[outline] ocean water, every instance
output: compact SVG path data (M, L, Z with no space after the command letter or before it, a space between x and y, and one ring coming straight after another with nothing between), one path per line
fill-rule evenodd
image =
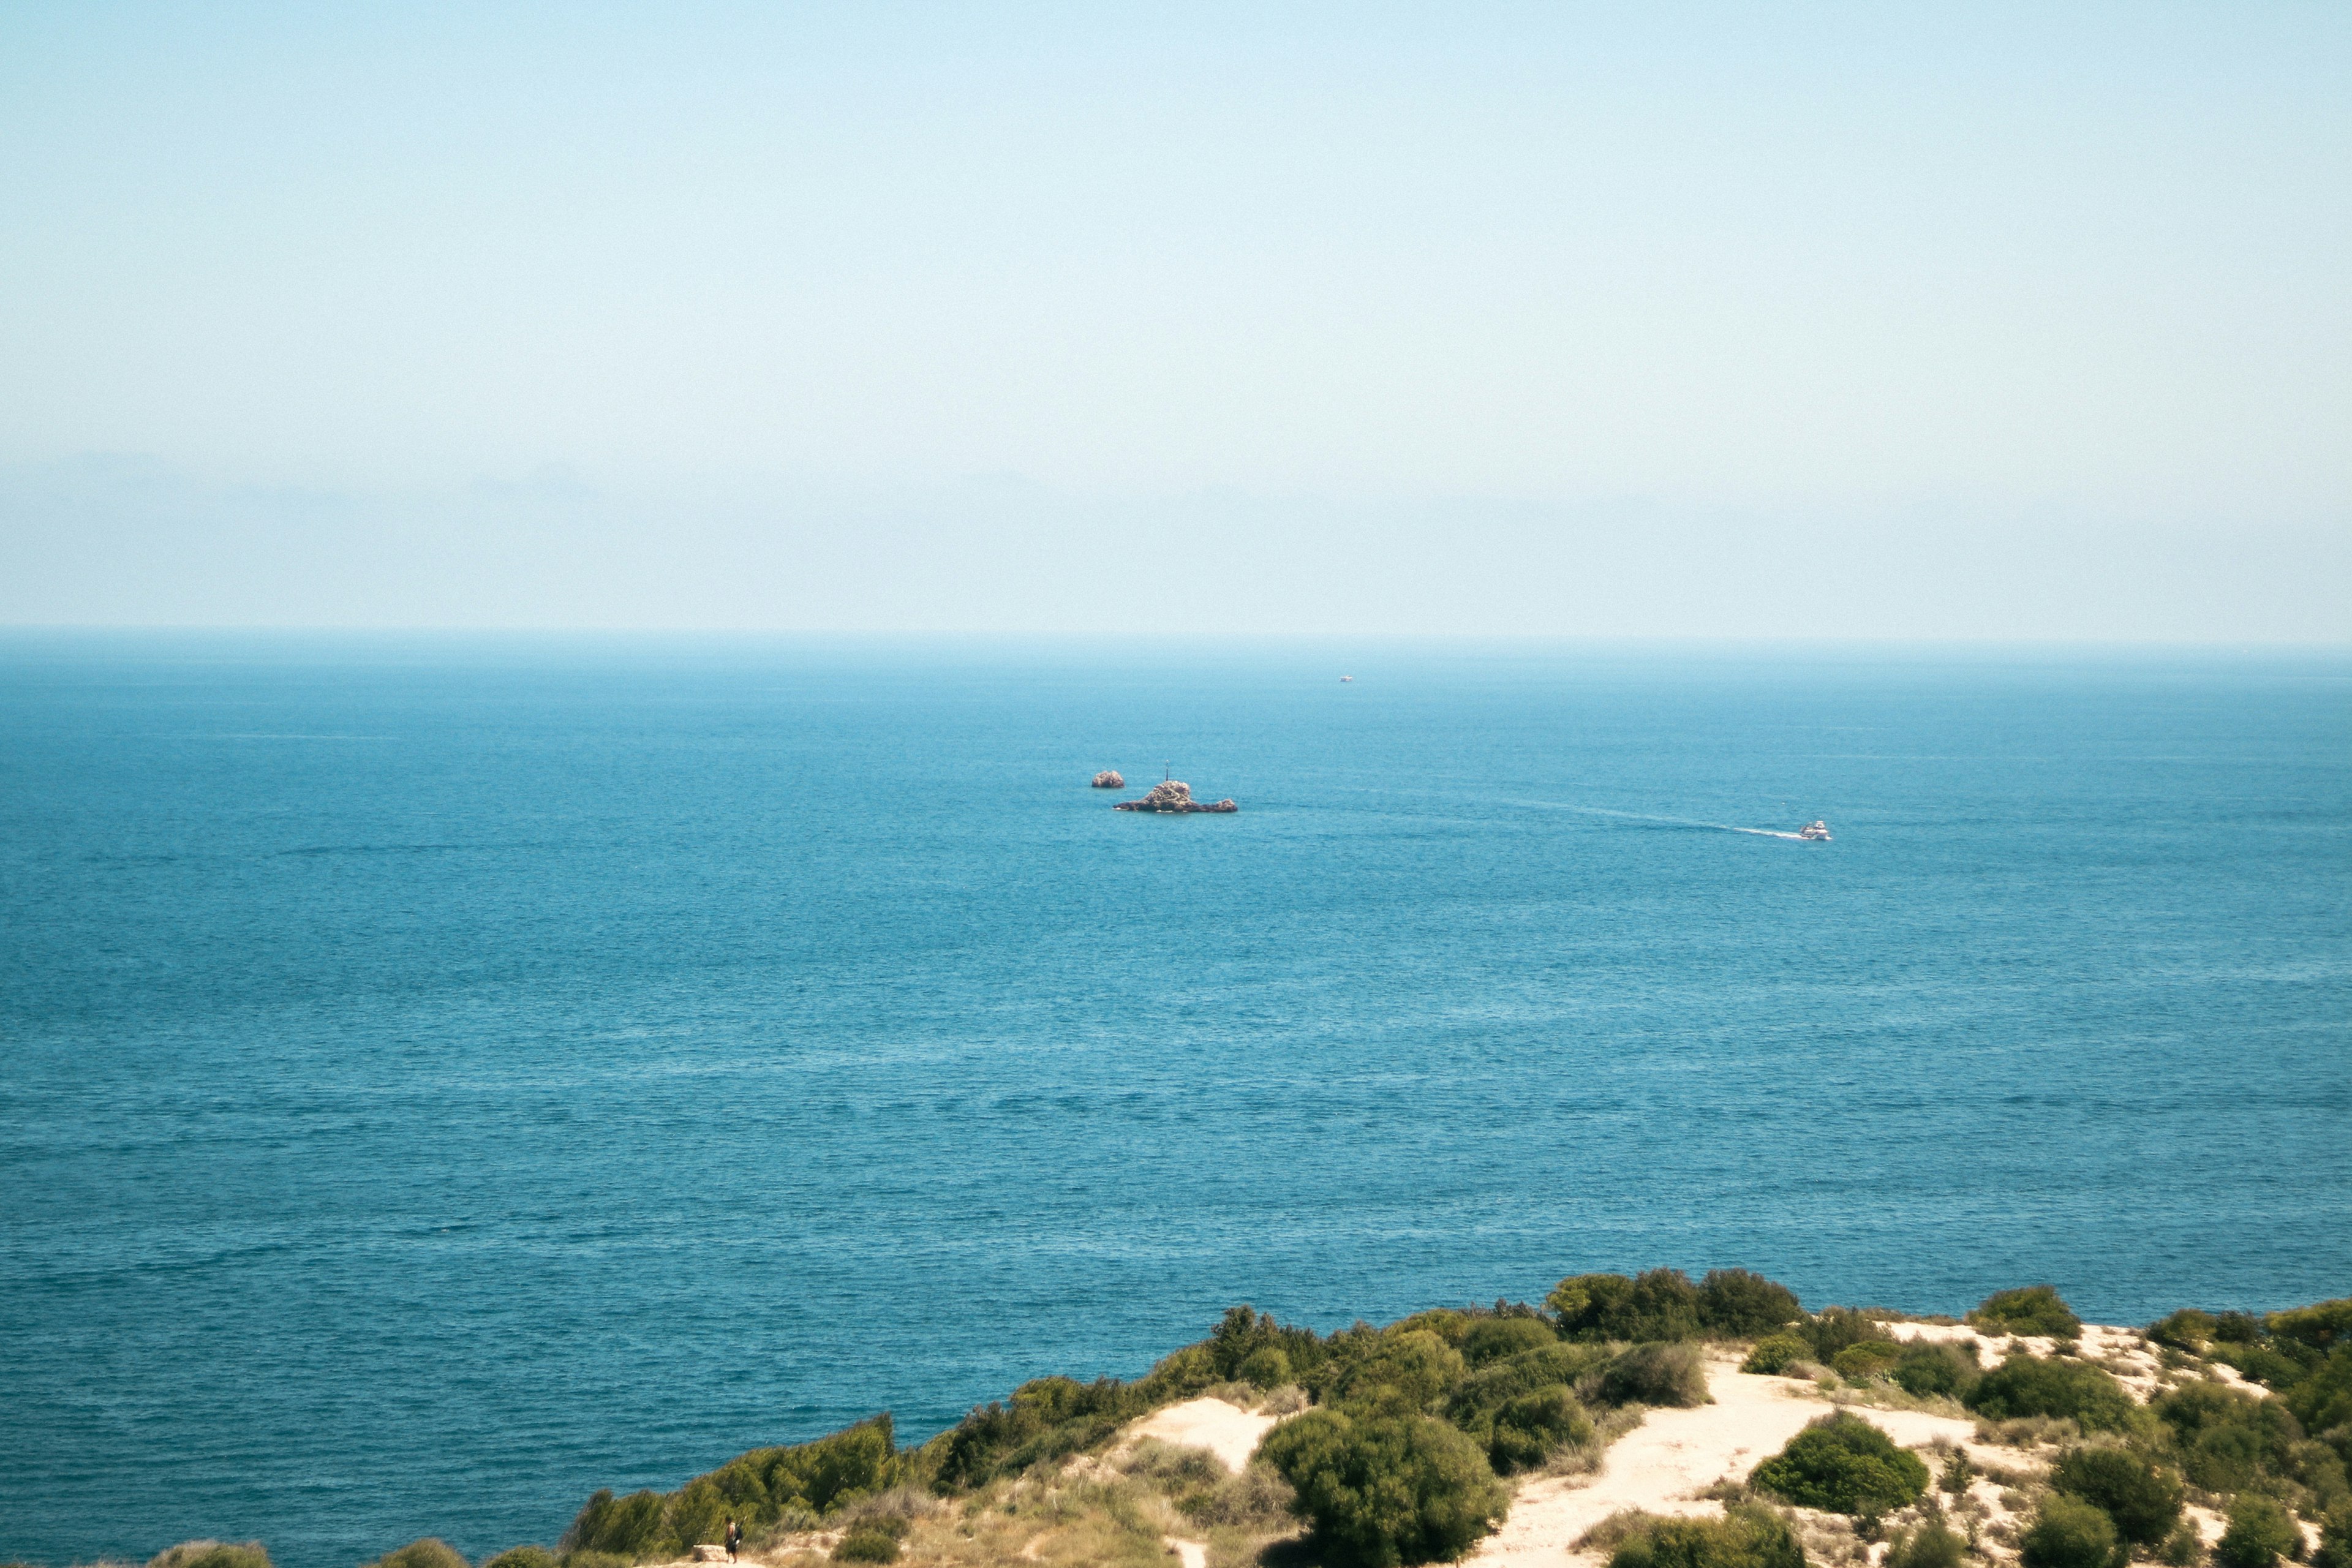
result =
M555 1536L594 1487L671 1486L753 1444L805 1438L885 1406L917 1437L1035 1373L1134 1374L1244 1300L1322 1328L1496 1295L1534 1299L1571 1270L1751 1265L1826 1301L1956 1310L2002 1285L2050 1279L2092 1318L2141 1321L2180 1303L2268 1307L2352 1289L2352 656L1416 647L16 637L0 658L0 1558L140 1557L184 1536L263 1537L286 1568L344 1568L427 1531L473 1552ZM1161 819L1112 812L1088 775L1116 765L1139 787L1167 766L1240 815ZM1827 846L1750 834L1820 816Z

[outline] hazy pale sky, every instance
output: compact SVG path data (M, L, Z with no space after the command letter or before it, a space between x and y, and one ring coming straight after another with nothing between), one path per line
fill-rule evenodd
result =
M2315 639L2352 638L2352 5L2329 4L1850 5L119 5L0 6L0 621L35 623Z

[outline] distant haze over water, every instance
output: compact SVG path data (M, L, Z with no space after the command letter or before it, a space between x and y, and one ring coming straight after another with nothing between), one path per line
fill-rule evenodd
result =
M751 1445L803 1438L888 1406L911 1439L1045 1372L1133 1376L1240 1300L1323 1328L1503 1294L1534 1300L1568 1271L1755 1266L1805 1298L1954 1312L1999 1286L2051 1280L2090 1319L2142 1322L2177 1305L2273 1307L2352 1290L2352 657L1429 645L147 637L14 634L0 640L0 1555L140 1557L184 1536L262 1537L285 1568L342 1568L429 1531L471 1553L556 1535L594 1487L669 1487ZM1116 814L1087 779L1114 766L1139 790L1168 766L1234 817ZM1723 826L1787 830L1823 816L1835 841L1803 845Z

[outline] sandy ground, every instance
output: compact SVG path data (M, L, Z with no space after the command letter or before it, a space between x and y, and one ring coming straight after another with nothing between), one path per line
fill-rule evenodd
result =
M1691 1409L1653 1409L1642 1425L1607 1449L1601 1470L1592 1476L1538 1479L1519 1489L1506 1524L1474 1552L1468 1561L1505 1568L1598 1563L1599 1554L1576 1552L1572 1543L1612 1514L1629 1508L1669 1515L1717 1514L1722 1505L1695 1496L1722 1479L1744 1481L1758 1463L1776 1453L1807 1424L1832 1408L1808 1383L1738 1373L1735 1359L1711 1358L1707 1368L1714 1404ZM1916 1412L1859 1409L1856 1413L1885 1428L1902 1446L1916 1447L1940 1440L1968 1447L1979 1460L1994 1455L1969 1443L1974 1423Z
M1172 1445L1199 1447L1208 1449L1230 1470L1239 1473L1266 1431L1276 1425L1276 1417L1248 1412L1218 1399L1202 1397L1170 1405L1129 1426L1125 1444L1148 1436Z

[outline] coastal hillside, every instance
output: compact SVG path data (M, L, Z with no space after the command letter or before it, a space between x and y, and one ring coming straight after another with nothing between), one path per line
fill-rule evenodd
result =
M485 1568L616 1568L724 1559L731 1521L744 1559L781 1567L825 1562L960 1564L1387 1564L1462 1560L1512 1568L1577 1563L1590 1568L2117 1568L2137 1560L2176 1568L2352 1568L2352 1298L2256 1316L2182 1310L2142 1329L2084 1324L2049 1286L1998 1291L1963 1319L1832 1307L1807 1313L1786 1288L1742 1269L1696 1279L1663 1270L1564 1279L1542 1303L1441 1310L1323 1335L1235 1307L1207 1339L1174 1352L1136 1382L1038 1378L921 1445L901 1447L887 1414L809 1443L753 1449L668 1493L595 1494L554 1546L519 1546L486 1560ZM264 1548L191 1542L157 1559L152 1568L267 1568ZM430 1539L386 1554L374 1568L469 1568L455 1550Z

